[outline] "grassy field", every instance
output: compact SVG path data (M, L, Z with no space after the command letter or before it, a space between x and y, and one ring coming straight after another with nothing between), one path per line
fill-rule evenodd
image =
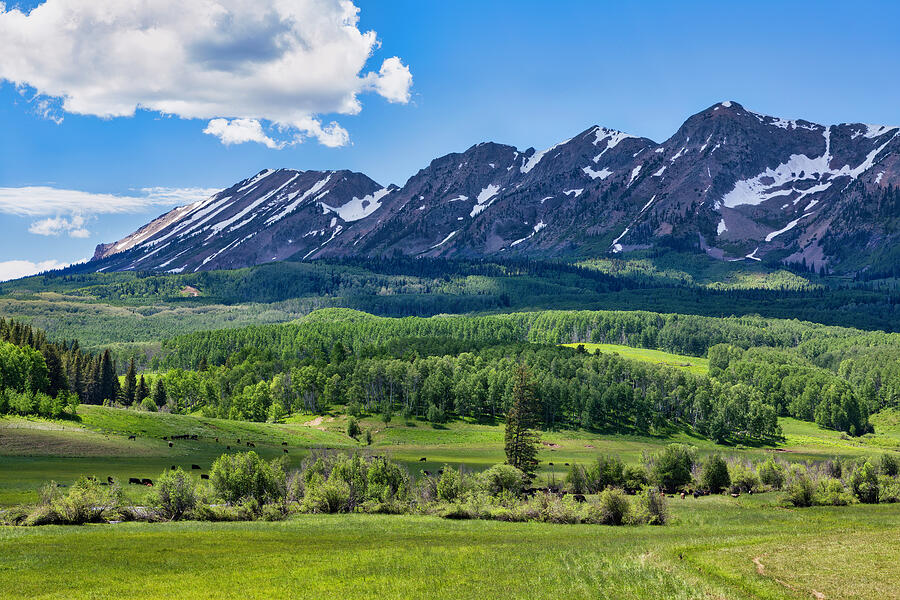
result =
M36 500L38 487L51 479L68 485L84 474L127 481L128 477L154 478L174 464L188 470L194 463L202 468L194 474L205 473L218 455L247 450L246 441L253 441L256 451L265 458L284 456L295 466L313 448L344 448L384 454L403 464L414 474L448 464L479 471L504 460L502 424L490 425L458 420L436 428L427 422L395 419L387 424L376 418L361 418L360 425L374 434L372 447L346 436L346 416L296 415L280 424L240 422L192 415L174 415L85 405L78 408L80 421L53 421L8 417L0 419L0 507ZM870 455L900 450L900 419L895 412L873 416L877 434L853 438L794 419L780 419L786 441L774 447L721 446L678 428L656 436L609 434L566 430L541 433L540 478L549 482L563 480L571 463L588 464L602 454L615 453L631 464L639 462L643 451L653 452L673 441L695 445L702 456L714 452L760 460L774 453L789 461ZM141 501L148 490L139 486L125 486L126 492L136 501ZM163 438L175 435L198 435L198 440L175 440L171 449Z
M675 354L657 350L638 348L627 346L612 344L586 343L582 344L573 343L562 345L570 347L584 346L588 352L593 353L617 354L628 359L683 368L693 373L708 374L708 360L704 358Z
M900 598L895 564L900 557L900 505L784 510L774 506L772 494L740 497L715 497L671 501L674 523L665 527L607 527L443 520L433 517L344 515L297 517L286 522L129 524L74 527L0 528L0 597L38 599L173 598L246 599L269 598L605 598L678 599L811 598L847 599ZM848 555L853 557L853 569L846 568Z

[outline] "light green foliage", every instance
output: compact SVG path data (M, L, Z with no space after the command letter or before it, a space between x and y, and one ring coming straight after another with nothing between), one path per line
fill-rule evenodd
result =
M216 459L210 470L210 483L215 493L228 503L235 503L247 499L253 499L262 504L278 498L284 486L285 476L283 465L278 461L266 462L259 457L255 451L230 455L223 455Z
M480 479L485 490L493 494L507 493L516 496L520 494L525 484L525 474L516 468L506 464L497 464L481 473Z
M360 428L357 419L352 416L347 420L347 435L355 440L359 436L360 432Z
M158 412L158 407L151 397L145 397L141 402L141 408L148 412Z
M785 478L785 470L784 466L774 460L774 458L770 457L764 462L759 465L757 471L760 480L762 484L770 487L775 490L780 490L784 484Z
M760 481L754 469L741 462L733 462L730 471L731 487L733 492L744 492L757 491L760 485Z
M713 493L720 493L731 485L731 479L726 461L718 454L713 454L704 461L701 471L700 478L700 485L703 489Z
M649 459L651 480L669 493L673 492L689 484L692 480L692 470L696 457L696 448L682 444L671 444Z
M877 468L867 459L862 464L857 466L853 471L850 477L850 484L853 494L860 502L867 503L877 503L879 495L879 485Z
M599 503L601 514L601 522L610 525L620 525L628 521L632 514L632 506L630 501L623 491L617 488L609 488L601 492L599 498Z
M170 520L179 520L188 512L195 508L198 501L198 497L195 480L187 473L180 468L176 469L165 471L155 480L153 489L149 497L151 504L158 509L163 517Z
M439 500L451 502L457 499L460 495L462 491L462 477L459 470L445 465L436 485L436 493Z

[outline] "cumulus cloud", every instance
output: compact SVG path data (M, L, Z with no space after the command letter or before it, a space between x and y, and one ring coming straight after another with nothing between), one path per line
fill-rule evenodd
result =
M63 263L56 260L49 260L38 262L34 262L26 260L12 260L10 261L0 261L0 281L6 281L31 275L50 270L59 269L67 266L71 263Z
M28 230L30 233L47 236L57 236L66 232L70 237L79 238L86 238L90 236L90 232L84 227L85 223L84 217L80 215L74 215L70 218L59 216L45 219L33 222Z
M153 0L48 0L27 13L0 5L0 78L57 102L63 112L101 116L105 118L130 116L140 109L191 119L211 120L205 131L227 143L258 142L273 149L311 137L328 146L345 145L350 137L337 123L322 124L321 114L356 114L361 110L360 93L373 91L391 102L408 103L413 76L397 56L384 60L378 71L367 71L367 64L378 43L375 31L361 31L358 26L358 8L348 0ZM38 104L38 110L51 116L54 103ZM262 125L287 137L278 141Z

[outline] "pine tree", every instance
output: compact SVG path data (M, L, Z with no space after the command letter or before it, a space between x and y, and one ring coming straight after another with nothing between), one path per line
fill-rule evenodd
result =
M56 347L52 344L48 344L43 347L41 351L43 355L48 369L49 385L47 392L51 397L57 397L60 392L69 390L67 378L64 371L62 361Z
M135 397L135 402L141 402L150 395L150 391L146 382L143 374L141 374L137 386Z
M153 387L152 398L157 407L161 408L167 404L167 396L164 384L162 379L157 379L155 382Z
M537 401L535 387L530 377L527 367L520 365L514 374L513 397L513 402L507 414L505 433L505 450L508 464L519 469L524 473L530 482L534 477L538 462L537 458L539 435L534 429L538 423Z
M125 376L123 390L125 404L131 406L135 401L143 398L136 398L137 390L137 381L135 369L134 359L132 358L129 363L129 366Z
M105 350L100 363L99 382L100 402L107 401L114 401L118 395L120 387L114 364L111 357L109 350Z

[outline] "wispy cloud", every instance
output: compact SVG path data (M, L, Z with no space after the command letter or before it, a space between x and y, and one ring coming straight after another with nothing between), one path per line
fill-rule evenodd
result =
M55 260L50 260L35 262L23 260L0 261L0 281L6 281L20 278L46 271L62 268L76 263L65 263ZM84 260L76 262L86 262Z
M98 215L111 214L138 213L153 207L183 205L207 198L219 190L208 188L177 188L155 187L142 189L139 194L131 195L101 194L43 186L30 186L13 188L0 188L0 213L24 217L48 217L31 222L28 231L33 234L47 236L67 235L76 238L89 238L90 232L86 227L87 222Z
M45 216L107 214L140 212L154 206L171 206L190 203L210 196L219 190L208 188L142 188L139 194L133 195L102 194L44 186L0 187L0 213L29 217Z
M319 115L333 114L354 115L363 110L358 96L369 91L395 103L408 103L413 76L398 56L385 59L377 70L368 62L379 45L376 32L359 29L359 9L349 0L212 0L201 2L158 0L151 2L86 2L82 0L47 0L29 12L0 4L0 78L14 83L35 102L35 112L59 123L62 112L110 117L132 116L138 108L189 119L211 120L206 131L227 143L257 142L276 149L310 138L330 147L349 143L349 133L335 122L324 125Z

